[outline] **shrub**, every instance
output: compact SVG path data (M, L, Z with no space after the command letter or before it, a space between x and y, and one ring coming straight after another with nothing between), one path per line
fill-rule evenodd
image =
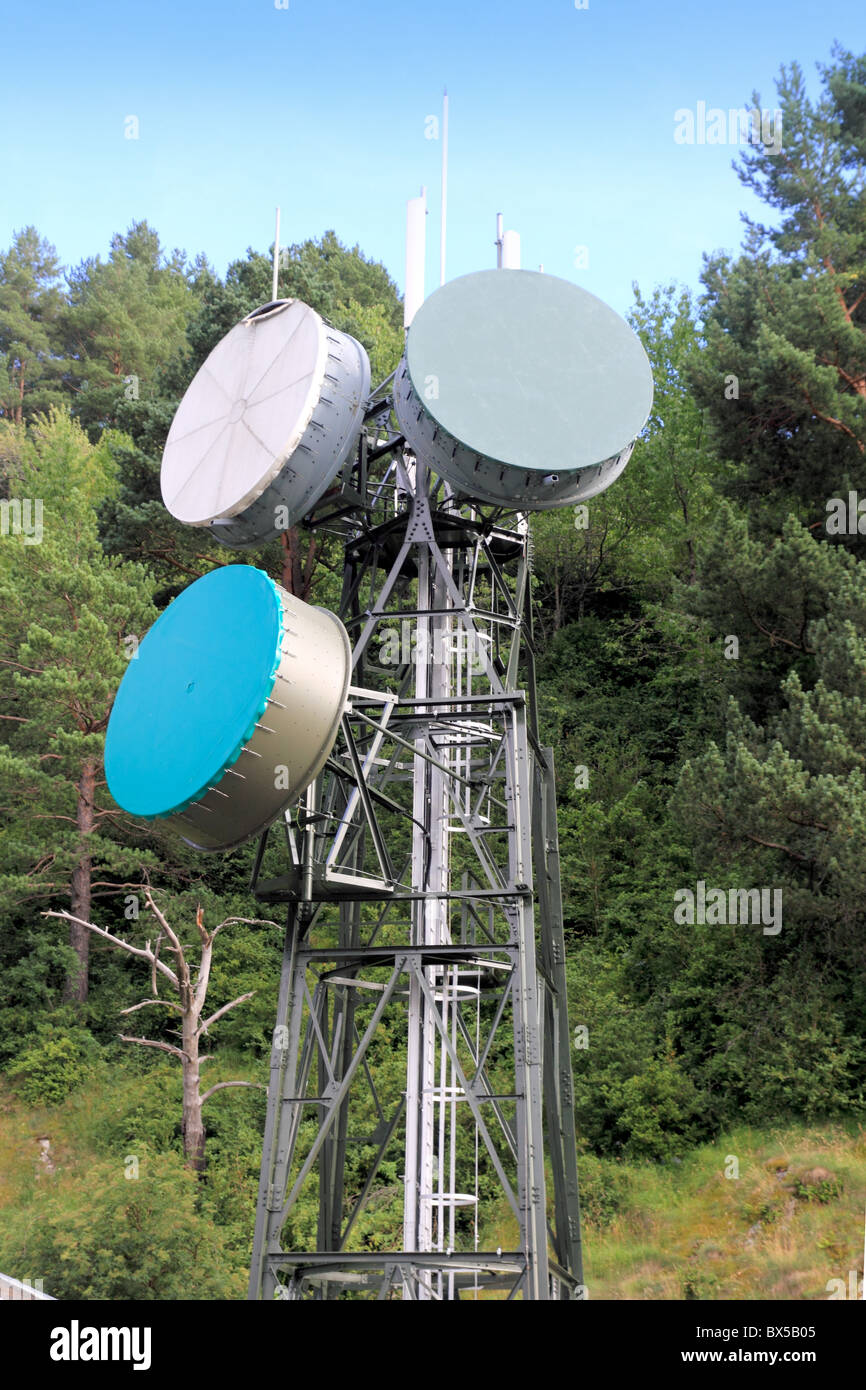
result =
M7 1065L6 1071L14 1090L29 1105L57 1105L88 1076L90 1067L98 1055L98 1046L90 1031L80 1027L64 1027L45 1023L16 1059Z

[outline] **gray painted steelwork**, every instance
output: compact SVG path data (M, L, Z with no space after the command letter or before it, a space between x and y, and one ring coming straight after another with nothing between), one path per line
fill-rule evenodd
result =
M276 879L262 877L266 845L275 843L275 826L259 845L252 885L260 902L288 904L249 1297L327 1300L344 1297L433 1301L493 1295L538 1300L584 1297L552 755L538 740L529 595L529 536L525 517L498 524L480 511L461 507L390 432L385 475L368 477L368 442L362 435L349 498L322 521L345 538L346 560L341 616L354 642L353 681L335 750L297 815L284 821L285 869ZM480 1250L475 1145L485 1185L495 1184L518 1232L512 1249ZM363 1249L364 1215L386 1204L403 1244L379 1253ZM316 1189L318 1217L315 1234L302 1223ZM549 1157L554 1188L549 1221L544 1155ZM369 453L386 459L385 446L372 444Z

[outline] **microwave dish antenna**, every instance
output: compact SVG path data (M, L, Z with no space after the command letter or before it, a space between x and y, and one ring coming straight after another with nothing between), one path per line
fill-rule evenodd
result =
M314 781L332 749L345 703L351 667L350 643L342 622L330 611L301 602L253 566L229 564L196 581L176 597L145 636L119 687L108 725L104 760L108 787L116 802L132 816L169 823L194 848L206 851L229 851L260 833Z
M176 413L164 449L161 470L162 498L169 512L182 523L209 529L223 545L237 549L256 547L275 538L306 515L327 490L358 442L370 388L370 364L365 348L350 335L330 327L312 307L292 298L266 303L243 319L217 344L192 381Z
M495 269L463 276L436 290L415 313L395 381L395 407L401 430L414 453L463 497L525 511L546 510L586 500L607 488L623 470L650 412L653 390L652 372L645 351L633 330L614 310L586 291L557 277L513 269Z

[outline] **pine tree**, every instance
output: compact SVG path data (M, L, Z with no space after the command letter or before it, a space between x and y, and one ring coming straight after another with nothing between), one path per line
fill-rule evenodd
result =
M90 257L70 273L70 302L63 319L68 351L73 360L74 411L91 432L116 424L121 402L150 396L160 367L185 348L187 326L195 305L183 253L164 256L156 233L144 222L133 224L125 235L113 236L108 261Z
M866 139L863 134L866 93L866 60L835 49L836 66L822 68L825 91L815 104L808 99L802 72L796 63L782 68L778 86L782 123L781 150L759 143L747 147L736 166L742 182L777 213L777 226L746 219L748 234L743 254L735 261L725 254L707 258L704 271L707 350L692 371L698 396L711 421L719 454L739 465L737 494L766 503L768 491L779 501L767 524L777 529L793 498L803 499L803 520L816 527L823 525L826 499L862 482L866 460Z
M35 227L30 226L17 233L9 250L0 256L0 416L18 424L64 400L69 363L64 354L62 340L62 315L67 304L61 269L55 248L39 236Z
M125 879L153 858L124 845L129 823L106 793L102 763L105 730L116 689L139 640L156 617L152 576L142 567L105 554L99 542L93 503L113 486L113 465L107 440L91 446L78 423L56 411L29 427L0 426L0 451L14 488L32 501L41 518L39 534L11 533L0 538L0 662L5 742L0 748L0 861L3 865L0 889L18 904L67 897L73 916L89 919L93 880L105 872ZM70 937L78 962L67 983L67 997L82 1002L87 998L88 931L73 926Z

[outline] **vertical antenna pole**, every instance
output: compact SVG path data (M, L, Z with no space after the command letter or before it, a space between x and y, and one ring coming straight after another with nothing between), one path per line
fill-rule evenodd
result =
M406 247L404 306L404 329L408 329L417 310L423 302L425 291L426 229L426 187L422 187L420 197L407 200Z
M280 233L280 207L276 206L276 219L273 262L272 295L272 300L276 300L278 296L278 280L279 258L280 249L279 245Z
M448 96L446 87L443 94L442 149L441 202L440 251L440 286L445 284L447 204L447 173L448 151Z
M521 269L521 253L520 234L512 230L505 232L502 241L502 267L510 269Z
M495 243L497 250L497 268L502 269L503 245L504 238L503 231L503 215L499 213L496 220L497 226L496 242Z

